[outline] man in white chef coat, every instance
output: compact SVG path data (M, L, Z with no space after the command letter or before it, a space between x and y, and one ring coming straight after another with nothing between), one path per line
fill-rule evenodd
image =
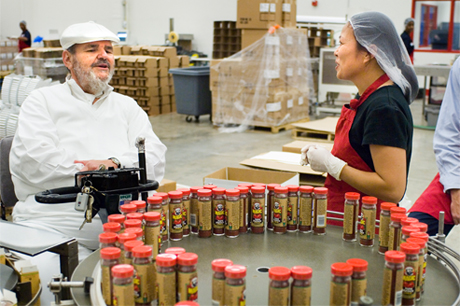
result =
M108 85L114 71L113 44L119 41L116 35L103 26L93 22L72 25L65 29L60 40L63 50L63 61L70 73L64 84L37 89L30 94L21 107L17 132L14 138L10 155L10 167L16 195L19 200L13 209L13 221L25 225L57 232L77 239L80 245L92 250L98 249L98 236L102 231L102 226L99 216L79 230L84 218L84 213L74 210L75 203L45 204L36 202L34 197L36 193L49 189L74 185L74 174L80 171L97 170L102 164L108 167L138 167L138 153L135 143L137 136L145 136L147 179L159 181L164 177L166 148L154 133L147 115L132 98L113 92L113 88Z

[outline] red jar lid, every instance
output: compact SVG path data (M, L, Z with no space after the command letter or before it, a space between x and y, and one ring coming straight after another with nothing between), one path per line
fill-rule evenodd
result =
M187 266L190 265L196 265L198 261L198 255L194 253L182 253L184 254L179 254L177 258L178 258L178 264L181 265Z
M179 191L175 190L177 191L172 191L168 192L168 194L169 198L174 199L182 199L183 195L181 191Z
M119 248L115 247L107 247L100 250L100 257L103 259L118 259L121 255L121 251Z
M377 203L377 198L370 196L366 196L362 197L362 203L368 205L376 205Z
M260 183L253 183L251 187L251 188L254 187L264 187L262 188L266 189L266 184Z
M274 190L275 187L280 186L280 184L276 184L272 183L271 184L267 184L267 189L270 190Z
M147 258L152 256L152 247L147 245L141 245L143 246L138 246L132 249L132 253L133 257L142 258Z
M181 188L177 189L177 191L181 191L183 195L183 196L188 195L190 195L191 191L190 188Z
M237 187L246 187L250 188L254 185L250 183L241 183L237 185L239 186Z
M368 262L365 260L358 258L351 258L346 261L346 263L352 266L354 272L362 272L367 271L368 267Z
M137 219L127 219L129 220L125 220L124 224L125 228L134 227L141 227L142 225L142 221Z
M124 213L127 213L136 212L137 208L138 207L134 204L128 203L130 204L124 204L120 206L120 211Z
M249 191L249 187L245 186L239 186L234 189L236 189L240 190L240 194L243 193L248 193Z
M118 278L128 278L133 276L134 270L133 266L128 264L119 264L121 265L116 265L112 267L111 272L112 270L112 276Z
M216 185L212 184L206 184L208 185L204 185L203 188L206 189L212 190L217 187Z
M400 244L400 251L405 253L406 254L419 254L420 250L420 246L417 244L410 243L406 242L404 242Z
M158 192L154 194L155 196L162 197L162 199L163 201L168 199L169 197L168 198L168 193L162 192Z
M328 188L324 187L315 187L313 190L314 193L319 194L327 194L328 192Z
M265 193L265 187L258 186L255 186L251 187L251 192L253 193L260 194Z
M424 240L426 242L428 242L429 238L429 235L427 233L421 232L415 232L410 234L410 238L418 238Z
M170 254L176 255L177 256L181 254L186 253L186 250L184 248L180 247L170 247L165 250L165 253Z
M402 234L405 235L409 236L411 234L409 233L415 232L419 232L419 229L415 227L408 225L404 226L402 226ZM404 223L402 222L406 220L402 220L401 223Z
M382 202L380 206L381 208L381 210L389 210L393 207L397 207L395 203L387 202Z
M280 194L284 193L288 193L289 189L287 186L277 186L276 188L275 186L274 192Z
M419 231L425 233L426 233L428 229L428 225L426 223L420 222L416 222L418 223L411 224L411 226L419 228Z
M159 221L161 217L161 215L160 213L155 211L150 211L152 212L148 212L144 213L144 219L147 221Z
M285 187L288 187L289 192L298 192L299 190L299 186L295 185L288 185Z
M136 238L136 234L127 232L125 232L118 235L118 242L119 240L120 244L124 244L127 241L131 240L135 240Z
M199 189L203 189L203 186L192 186L194 187L190 187L191 194L192 193L197 193Z
M208 197L212 195L212 190L208 189L199 189L198 192L198 196Z
M406 256L404 252L391 250L392 251L386 251L385 254L385 259L387 262L396 263L403 263L405 262L405 258Z
M227 196L231 196L235 197L240 195L240 190L236 189L228 189L226 190L226 194Z
M339 262L338 262L331 265L331 272L333 275L340 276L351 276L353 273L353 266L347 263Z
M291 273L290 269L286 268L287 267L274 266L276 267L271 267L269 270L269 278L273 280L277 280L282 281L289 280Z
M309 279L312 277L312 268L305 266L295 266L291 268L291 274L294 279L304 280Z
M230 265L225 267L225 277L230 278L239 279L237 278L242 278L246 276L246 272L247 268L245 266L239 265Z
M132 204L136 205L136 206L138 210L146 207L146 202L142 200L136 200L132 201L128 204Z
M161 204L163 198L158 196L151 196L147 198L148 203L151 204Z
M212 194L215 195L221 195L225 194L225 188L217 187L213 189L212 190Z
M346 192L345 195L345 199L352 200L359 200L360 196L360 194L355 192Z
M123 223L125 220L125 215L121 214L113 214L108 216L108 222Z
M129 227L125 229L125 233L131 233L135 235L136 235L137 238L142 237L144 233L143 232L142 228L140 227Z
M300 186L299 188L300 192L305 193L309 193L313 192L314 188L313 186Z
M391 214L396 213L401 213L406 214L407 210L405 209L407 208L401 207L395 206L397 207L392 207L390 210L390 212Z
M99 235L99 242L102 243L115 243L117 240L117 234L113 232L104 232L100 234Z
M126 219L129 220L138 220L142 221L144 219L144 215L142 213L138 213L136 212L134 213L129 213L126 215Z
M142 241L138 240L128 240L123 244L125 252L126 251L131 252L133 249L135 247L144 245L144 243Z
M156 257L156 262L157 266L166 267L171 267L176 265L177 261L177 256L173 254L164 253L162 254L158 254Z
M401 221L402 226L406 226L411 225L415 223L418 223L419 222L418 219L410 217L407 217L407 218Z
M109 222L104 224L103 225L103 231L106 232L119 232L121 230L121 226L120 223L114 222Z
M175 306L200 306L197 302L189 301L183 301L176 303Z
M404 213L392 213L390 217L391 219L391 221L400 222L404 219L407 218L406 214Z
M419 245L420 248L424 248L426 247L426 243L423 239L415 238L409 237L411 238L407 238L406 242L409 243L411 243Z
M231 260L227 259L216 259L211 262L212 267L212 270L216 272L224 272L226 267L230 265L233 265L233 263Z

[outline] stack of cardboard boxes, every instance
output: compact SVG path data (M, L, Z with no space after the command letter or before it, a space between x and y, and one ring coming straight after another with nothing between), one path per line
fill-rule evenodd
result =
M39 48L27 48L22 50L22 56L18 57L15 62L16 70L17 74L33 76L39 76L45 79L50 78L54 81L64 82L68 71L62 60L62 55L63 49L59 47L41 47Z
M16 56L18 54L18 50L17 41L7 40L0 40L0 71L8 71L13 70L13 60Z
M236 21L214 21L213 38L213 58L218 59L228 57L240 51L241 49L241 29L236 29Z
M116 92L132 97L148 114L152 116L176 111L173 77L169 72L170 68L189 67L189 56L177 56L175 47L143 46L121 46L114 49L116 62L114 75L112 79L111 84Z

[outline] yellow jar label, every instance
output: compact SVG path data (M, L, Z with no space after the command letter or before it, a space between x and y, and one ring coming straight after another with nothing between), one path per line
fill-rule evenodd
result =
M183 230L182 225L182 204L172 204L170 203L169 211L170 217L170 224L169 229L171 233L182 233Z
M149 303L155 299L156 299L156 270L154 264L150 262L150 264L133 264L135 271L134 283L135 303Z
M298 197L288 197L287 216L287 224L292 225L297 225L298 223Z
M331 282L330 289L330 298L329 305L334 306L338 306L349 305L350 301L350 284L348 283L343 283Z
M275 288L271 286L269 288L269 301L268 305L271 306L288 306L289 304L289 296L290 292L289 291L289 287L281 288Z
M263 227L264 225L265 202L265 200L264 199L256 198L252 198L252 202L251 209L252 213L251 226L254 227Z
M354 234L355 224L356 220L355 219L355 211L354 207L356 207L352 204L345 204L344 207L344 213L343 232L344 234L348 234L350 235Z
M245 306L246 304L246 299L245 292L246 288L245 284L237 285L233 285L225 284L224 295L224 303L221 305L236 306Z
M300 197L299 218L299 224L303 226L311 226L312 224L312 198L310 198Z
M155 259L158 254L159 254L161 246L161 238L160 229L159 225L154 227L145 227L145 245L148 245L152 247L153 253L153 258Z
M379 245L382 247L388 247L389 245L389 228L390 220L391 222L390 216L380 215L380 219L379 236Z
M190 201L190 225L194 227L197 227L198 225L198 199L194 198L193 197Z
M179 301L198 301L198 281L197 272L193 272L187 273L179 271L178 276L178 295Z
M176 275L175 271L170 273L161 273L157 272L157 287L158 305L174 305L176 302L176 289L175 291L176 283Z
M225 204L224 200L214 200L212 201L213 209L213 226L214 228L223 229L225 225Z
M218 279L214 277L213 276L212 283L212 305L221 306L225 305L224 304L224 293L225 283L225 279Z
M211 201L202 201L204 202L199 201L198 203L199 219L199 229L202 230L212 230L212 218L211 209L212 211L211 205Z
M364 239L369 240L374 239L375 235L375 230L376 210L374 209L370 209L362 208L361 219L358 227L358 231L361 239Z
M114 306L133 306L135 305L134 296L133 291L134 293L134 287L132 282L126 285L119 285L113 284L113 298L112 302Z
M240 228L245 226L246 225L245 218L247 218L245 212L247 198L240 198L239 203L239 226Z
M389 229L388 242L388 250L397 250L397 245L399 245L400 244L396 244L398 240L395 241L395 229L394 227L390 227ZM397 236L396 238L398 238Z
M104 300L107 305L111 305L112 304L111 277L110 266L106 266L102 265L101 266L102 283L101 285L102 293Z
M287 213L288 199L286 198L275 198L273 208L273 225L277 227L283 227L287 225L287 217L288 211Z
M240 221L239 219L240 215L240 208L239 210L240 202L238 201L226 201L226 208L225 206L226 214L226 224L225 228L228 230L238 230L240 226L239 227Z
M418 266L418 273L416 279L416 293L419 293L421 289L421 287L423 280L424 262L424 257L423 255L419 255Z
M315 227L318 228L326 228L326 224L327 204L327 200L325 199L316 199L316 203L315 208L316 208L315 215L316 217L314 221L315 223Z
M167 224L168 220L168 205L166 204L167 205L162 205L161 215L160 224L160 232L162 236L167 235L168 233L168 228Z
M306 287L302 287L292 286L291 299L291 305L303 305L307 306L311 305L311 286Z
M190 227L190 200L184 200L182 204L182 215L183 225L183 229L189 229Z
M401 305L402 301L402 296L403 276L404 270L400 269L396 270L395 276L393 280L393 275L394 271L386 267L384 269L383 285L382 296L382 305L387 305L391 304L397 306ZM391 293L393 289L395 293L394 297L392 301Z
M351 300L353 302L359 302L360 297L362 296L366 296L367 286L367 279L365 278L363 279L353 279L351 289L352 287Z
M415 299L416 295L417 278L419 271L418 255L416 261L410 261L406 260L405 264L403 278L403 299Z

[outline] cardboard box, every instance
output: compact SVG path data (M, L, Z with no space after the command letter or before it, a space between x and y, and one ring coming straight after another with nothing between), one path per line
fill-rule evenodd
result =
M244 49L251 45L262 38L268 31L268 29L243 29L241 32L241 45L242 49Z
M282 9L282 26L285 27L296 27L297 2L297 0L283 0Z
M188 67L190 63L190 57L186 55L180 55L182 56L177 56L179 57L179 61L180 61L179 67Z
M154 46L150 46L145 48L148 52L148 55L155 56L157 56L169 58L175 57L177 56L177 52L175 47L168 47Z
M330 151L332 150L333 144L329 143L324 143L305 141L294 141L289 143L282 146L282 151L284 152L288 152L300 154L301 153L301 149L307 145L313 144L311 145L313 145L317 144L325 147Z
M281 25L282 19L282 0L237 0L237 28L244 29L267 29L271 26L277 24Z
M179 57L175 56L169 58L169 68L178 68L180 64L180 60Z
M131 53L131 46L122 46L122 55L130 55Z
M175 191L177 188L176 182L168 179L162 179L162 181L160 183L159 188L155 191L160 192L164 192Z
M247 168L240 168L226 167L204 177L203 182L204 185L211 184L224 188L232 188L236 187L241 183L262 183L266 184L273 183L277 183L283 185L299 185L299 175L294 173L275 171L259 170Z

